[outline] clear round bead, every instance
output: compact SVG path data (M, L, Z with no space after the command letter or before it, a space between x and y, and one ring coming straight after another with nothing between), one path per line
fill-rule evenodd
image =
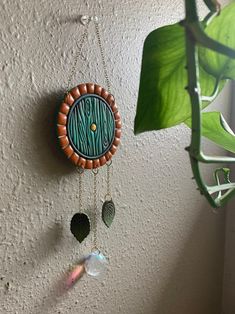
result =
M96 277L102 274L106 271L108 264L108 262L106 258L103 254L98 251L96 251L91 253L87 256L87 257L84 264L85 268L87 274L91 276Z

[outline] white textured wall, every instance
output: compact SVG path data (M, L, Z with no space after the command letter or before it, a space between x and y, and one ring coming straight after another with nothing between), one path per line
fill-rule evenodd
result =
M235 304L235 249L234 251L235 245L235 220L234 201L230 201L226 209L226 237L225 246L224 275L223 298L223 314L234 314ZM235 130L235 110L234 106L235 98L235 85L233 82L232 90L232 94L231 119L231 125ZM232 167L233 178L234 180L235 166Z
M235 308L235 254L234 250L235 244L235 219L234 202L232 202L227 206L226 217L226 241L225 250L224 273L223 296L223 310L222 314L234 314ZM233 170L234 172L234 167Z
M214 213L196 189L195 183L191 179L191 171L188 156L183 148L189 144L190 132L183 126L138 136L133 136L133 128L143 41L147 34L154 28L180 20L184 14L183 1L149 0L68 1L0 0L0 38L1 42L0 57L1 66L0 87L1 102L0 115L1 130L0 163L1 173L0 230L0 313L37 314L51 313L72 314L78 313L135 314L219 314L221 305L224 238L224 212ZM102 249L110 258L110 270L102 279L96 280L85 277L69 292L61 293L59 287L69 266L74 264L81 254L89 251L92 244L90 236L82 246L78 244L70 232L69 225L72 215L78 211L78 176L74 169L55 148L55 140L53 132L53 114L65 89L83 27L76 22L78 16L85 13L98 15L102 22L101 28L112 85L123 119L123 132L122 145L114 159L113 192L117 210L116 220L108 231L99 220L99 242ZM104 85L104 78L92 26L91 31L73 83L93 81ZM92 176L87 173L84 200L91 212L90 183ZM104 183L105 169L101 169L99 179L99 206L104 194ZM225 109L229 102L227 88L217 102L223 102ZM205 171L208 178L211 171Z

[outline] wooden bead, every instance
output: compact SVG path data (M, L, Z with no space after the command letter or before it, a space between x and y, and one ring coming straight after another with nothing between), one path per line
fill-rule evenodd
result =
M117 120L116 122L115 120L115 125L117 129L120 129L121 127L121 120Z
M114 145L113 144L110 150L110 152L114 155L116 153L117 149L118 148Z
M62 125L57 125L57 129L58 137L64 136L68 134L67 133L66 126Z
M67 116L64 114L60 112L58 114L58 120L57 120L59 125L66 125L67 120Z
M77 164L78 166L84 169L86 164L86 159L85 159L81 157L80 157Z
M93 161L91 160L87 160L86 163L85 168L88 169L92 169L93 167Z
M101 92L101 97L105 99L106 100L109 94L108 91L103 88Z
M65 96L65 101L64 102L71 106L74 102L74 99L72 95L70 94L72 93L68 93L66 97Z
M105 156L103 156L99 158L100 162L100 166L104 166L102 165L106 164L107 160L106 160Z
M68 146L69 145L69 141L67 136L62 136L64 137L60 137L59 140L61 147L64 148Z
M106 100L111 107L114 103L115 102L114 97L112 94L109 94L107 98L106 99Z
M88 83L86 84L87 88L87 93L92 94L94 93L95 88L95 84L91 83Z
M93 159L93 168L98 168L100 165L100 160L99 159L95 159L94 161Z
M116 138L120 138L121 136L121 129L116 129L115 132L115 136Z
M79 98L81 95L78 87L77 86L73 88L70 92L71 94L75 100Z
M111 106L111 107L112 110L115 114L118 110L117 106L114 102Z
M105 155L106 160L108 161L112 158L112 154L109 150Z
M121 118L120 114L118 113L120 112L115 112L114 114L115 120L120 120Z
M79 157L75 152L71 155L70 160L76 165L77 165L79 158Z
M120 144L120 138L115 138L113 143L116 147L117 146Z
M79 90L81 95L87 94L87 89L86 84L81 84L79 85L78 86Z
M95 88L94 93L98 95L101 95L102 89L102 87L98 85L95 85Z
M60 112L66 115L67 115L70 109L69 105L65 103L62 103L61 107L60 108Z
M74 152L73 148L69 145L69 147L68 145L65 149L64 147L64 151L68 158L70 158Z

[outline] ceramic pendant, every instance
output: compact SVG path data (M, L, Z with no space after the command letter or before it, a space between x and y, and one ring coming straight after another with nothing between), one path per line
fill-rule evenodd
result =
M79 167L87 169L97 168L106 164L112 157L115 153L120 142L121 130L121 119L113 96L100 86L92 83L78 85L68 92L59 110L57 124L57 131L60 144L62 149L70 161Z

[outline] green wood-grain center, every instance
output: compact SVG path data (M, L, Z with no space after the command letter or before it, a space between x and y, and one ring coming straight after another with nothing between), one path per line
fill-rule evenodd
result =
M113 112L107 102L100 96L93 94L86 94L77 99L71 107L68 117L67 128L69 140L75 151L81 156L87 159L97 159L104 155L110 148L113 142L115 133L115 124Z

